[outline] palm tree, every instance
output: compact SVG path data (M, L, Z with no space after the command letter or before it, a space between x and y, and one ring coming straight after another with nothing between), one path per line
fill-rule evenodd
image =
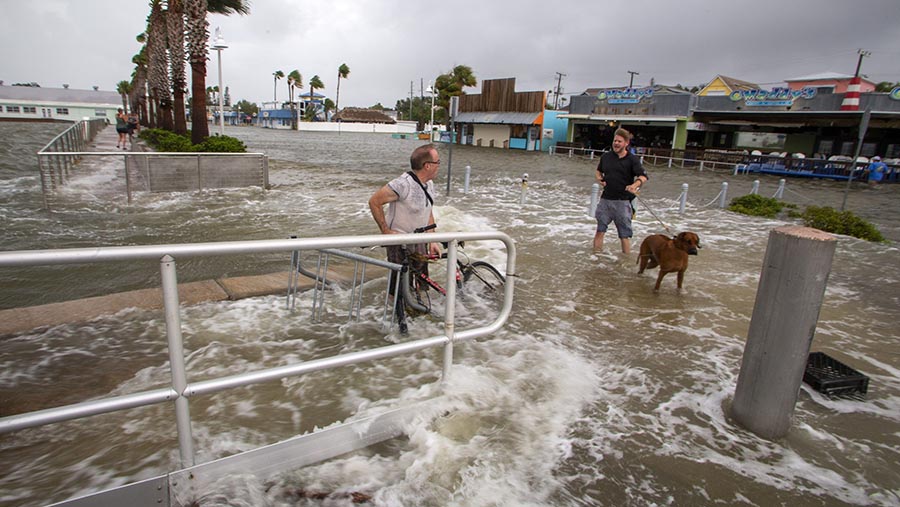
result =
M129 111L128 102L128 97L132 90L132 83L125 80L123 80L117 83L116 90L122 97L123 108L125 111Z
M349 67L344 63L339 66L337 84L336 97L334 105L335 112L339 111L338 110L339 103L340 83L342 78L347 78L350 72ZM327 111L326 114L327 117Z
M149 119L145 92L147 83L147 59L146 55L147 49L145 44L138 54L134 55L131 62L135 64L135 69L132 75L131 106L132 111L138 111L141 125L149 126ZM144 34L140 34L137 38L138 42L145 43L145 38Z
M303 81L302 76L296 69L289 73L288 78L289 93L291 112L291 127L294 131L298 129L297 119L295 111L295 105L293 92L295 87L302 89L303 86L302 81Z
M208 36L206 14L210 12L227 15L234 13L243 14L249 13L249 4L243 0L184 0L184 7L186 18L186 24L187 44L192 77L192 103L191 107L192 125L191 139L194 144L202 143L209 134L209 126L207 120L207 106L204 93L205 85Z
M278 70L273 73L274 79L273 101L276 103L273 107L277 107L277 81L285 76L284 71Z
M185 104L185 93L187 86L185 74L184 27L184 13L183 0L168 0L167 30L173 95L173 108L174 130L176 134L187 135Z
M162 0L151 0L151 13L148 19L147 41L149 62L149 79L151 99L156 107L156 126L169 130L173 130L171 99L169 79L169 66L166 39L166 13L162 8Z
M311 106L314 99L315 89L324 89L324 85L319 76L315 75L311 79L309 83L309 87L310 89L309 94L310 98L309 102Z
M477 85L477 80L470 66L458 65L452 69L449 73L438 76L435 82L436 87L439 91L439 96L438 101L439 105L445 108L449 108L449 101L451 96L456 96L464 94L463 87L473 87Z

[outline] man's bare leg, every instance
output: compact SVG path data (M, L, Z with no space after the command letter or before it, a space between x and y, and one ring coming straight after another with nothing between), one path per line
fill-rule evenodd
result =
M605 234L604 232L596 232L593 242L593 249L596 251L601 251L603 247L604 238Z
M621 243L622 251L625 255L630 253L630 238L620 238Z

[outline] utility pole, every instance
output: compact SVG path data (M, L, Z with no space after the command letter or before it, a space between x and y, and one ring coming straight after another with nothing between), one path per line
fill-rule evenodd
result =
M413 93L414 81L410 81L410 90L409 111L409 120L413 120Z
M630 79L629 88L630 90L633 86L634 76L637 75L639 75L639 72L628 70L630 71L626 71L630 74Z
M858 78L861 68L861 66L863 58L866 57L871 56L871 52L861 49L859 49L858 52L859 56L858 63L854 76Z
M561 79L566 76L566 74L558 72L556 72L558 79L558 81L556 89L556 96L554 105L554 109L558 109L560 95L561 93Z

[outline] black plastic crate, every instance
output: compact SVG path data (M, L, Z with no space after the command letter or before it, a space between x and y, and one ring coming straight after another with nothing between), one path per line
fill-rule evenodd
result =
M862 396L866 394L869 380L867 376L833 358L822 352L814 352L809 354L803 380L815 390L828 396L851 396L858 395Z

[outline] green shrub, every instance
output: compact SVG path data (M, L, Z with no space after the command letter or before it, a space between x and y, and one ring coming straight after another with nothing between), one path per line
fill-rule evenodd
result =
M209 137L202 143L195 146L195 151L204 152L231 153L246 153L246 147L243 142L235 138L227 136L212 136L214 137Z
M735 212L753 216L757 216L769 218L774 218L779 214L786 205L777 199L763 197L757 194L750 194L733 199L728 207L728 210Z
M226 136L218 136L208 137L203 143L196 145L192 144L190 138L162 129L143 129L138 136L147 142L154 150L162 152L204 152L227 153L243 153L247 152L245 144L236 138Z
M156 147L157 151L166 152L191 152L196 150L190 139L186 137L170 132L166 132L166 135L160 135Z
M805 225L828 232L850 236L870 241L884 242L885 238L874 225L848 211L841 212L829 207L809 206L799 217L803 219Z

